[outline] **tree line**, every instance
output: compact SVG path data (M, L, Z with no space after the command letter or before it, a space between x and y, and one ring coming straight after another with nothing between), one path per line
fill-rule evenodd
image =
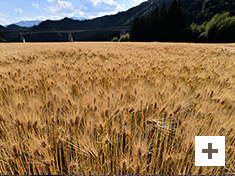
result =
M194 23L189 26L186 25L186 20L184 15L184 11L183 4L180 0L173 0L168 10L166 8L165 2L160 10L157 5L150 16L136 17L133 20L130 30L130 41L143 41L150 42L148 41L171 42L189 42L220 43L235 42L235 16L231 17L229 12L225 12L220 14L216 14L210 21L207 21L200 25Z

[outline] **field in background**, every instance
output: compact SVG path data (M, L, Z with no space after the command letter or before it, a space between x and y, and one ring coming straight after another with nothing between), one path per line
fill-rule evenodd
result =
M43 43L33 44L28 43L24 44L0 44L0 174L87 174L189 174L193 175L200 174L204 175L211 174L235 174L235 48L235 44L225 45L149 43ZM194 154L195 136L226 136L226 167L195 167L195 158Z

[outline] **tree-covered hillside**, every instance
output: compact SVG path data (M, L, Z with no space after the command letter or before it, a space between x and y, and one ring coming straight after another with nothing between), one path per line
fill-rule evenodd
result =
M0 31L5 31L7 29L5 27L0 25Z
M144 17L136 17L133 21L130 32L130 37L131 41L154 41L177 42L200 42L219 43L223 42L226 43L235 42L235 16L232 16L233 13L224 11L225 12L215 14L211 19L207 16L209 20L200 25L193 23L189 26L186 22L184 6L181 0L173 0L168 10L166 10L166 6L164 3L160 11L158 7L155 8L150 16Z
M106 28L127 26L131 26L134 18L138 17L142 17L150 18L153 11L157 6L160 12L160 10L165 3L165 11L168 11L171 4L173 0L148 0L135 7L123 12L120 12L115 15L109 15L97 18L90 20L86 20L80 21L67 18L57 21L53 21L49 20L41 22L40 24L32 27L31 30L37 31L40 30L48 30L71 29L98 28ZM217 14L220 14L224 12L230 12L230 16L235 15L235 0L180 0L182 7L185 20L185 24L189 27L193 23L201 26L204 22L209 21ZM85 41L89 40L94 41L111 40L114 36L119 36L119 32L86 32L82 33L74 34L75 40L81 40ZM36 35L26 36L26 41L63 41L67 41L67 35L63 34L38 34ZM6 36L10 41L14 41L19 40L17 36L16 38ZM164 26L164 31L169 32L172 27L168 26ZM168 20L173 20L173 23L176 24L173 18ZM6 30L12 30L11 28ZM158 25L156 24L150 24L153 25ZM153 34L156 35L161 35L159 34Z
M219 13L226 12L230 12L231 16L235 15L235 1L233 0L182 0L183 4L184 4L185 14L185 15L187 19L187 23L190 24L194 22L195 23L202 24L203 22L211 20L213 16Z
M6 40L5 40L3 35L1 33L0 36L0 42L6 42ZM0 31L6 31L6 28L0 25Z
M7 25L6 30L11 31L25 31L30 30L30 28L18 26L18 25L13 24L8 26Z
M65 29L69 29L100 28L113 27L130 26L133 18L137 16L146 16L152 13L153 9L155 8L157 3L155 2L150 2L146 1L148 2L144 2L138 6L132 8L124 12L120 12L115 15L109 15L97 18L90 20L84 20L82 21L65 18L61 20L57 21L53 21L49 20L43 22L36 26L32 27L32 30L48 30ZM172 0L168 0L166 1L170 1Z

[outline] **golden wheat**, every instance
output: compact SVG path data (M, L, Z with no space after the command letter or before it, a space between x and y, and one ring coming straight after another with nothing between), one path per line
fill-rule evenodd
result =
M0 44L0 149L0 174L18 174L23 175L48 174L86 174L111 174L115 175L126 174L187 174L194 175L199 174L208 175L235 174L235 112L235 44L181 44L159 43L88 43L8 44ZM194 145L194 137L199 135L221 135L226 136L226 167L195 167Z

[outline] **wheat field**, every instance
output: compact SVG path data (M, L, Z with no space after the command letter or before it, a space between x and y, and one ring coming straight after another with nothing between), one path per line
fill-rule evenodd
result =
M188 174L219 175L235 174L235 44L204 44L164 43L118 43L102 42L98 43L83 42L79 43L22 43L0 44L0 174L40 175L45 174L94 175L103 174L170 174ZM226 167L195 167L195 136L226 136Z

